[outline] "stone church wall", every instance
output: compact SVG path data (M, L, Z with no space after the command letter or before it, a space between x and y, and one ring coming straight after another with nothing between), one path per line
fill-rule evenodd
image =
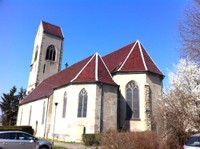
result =
M156 101L160 96L162 92L162 78L160 76L152 74L148 74L147 77L147 82L146 86L147 85L146 87L148 87L147 91L149 92L149 95L145 95L150 97L149 98L151 109L150 114L151 112L151 130L155 130L156 128L156 126L154 122L153 116L155 111L154 112L154 108L156 105ZM148 120L147 123L150 123Z
M103 114L102 118L103 122L102 125L103 130L101 131L105 132L111 130L117 130L117 110L118 104L117 106L118 98L118 88L117 86L103 85L103 95L104 93L103 100L103 108L102 106Z

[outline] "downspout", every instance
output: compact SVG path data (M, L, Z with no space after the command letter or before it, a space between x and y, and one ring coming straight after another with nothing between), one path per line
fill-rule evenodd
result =
M46 126L47 128L46 124L47 126L47 120L49 107L49 97L51 96L48 96L47 103L46 113L45 117L46 115L45 120L44 129L44 133L43 137L45 138L46 134L45 136L46 132Z
M100 86L100 105L99 118L99 133L103 132L102 131L103 125L103 108L104 110L103 106L104 108L103 103L103 83L101 83Z

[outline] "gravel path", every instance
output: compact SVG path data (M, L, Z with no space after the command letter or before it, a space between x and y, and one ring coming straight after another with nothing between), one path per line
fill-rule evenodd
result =
M70 149L100 149L100 147L96 148L97 147L87 147L81 144L73 144L58 142L53 143L55 144L55 146L67 147L65 148Z

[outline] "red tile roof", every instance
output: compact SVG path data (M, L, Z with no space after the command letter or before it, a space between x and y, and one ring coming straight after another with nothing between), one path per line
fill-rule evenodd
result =
M111 72L129 71L143 71L150 72L163 76L162 72L161 72L148 54L139 41L136 41L115 51L103 57L103 59Z
M97 53L92 56L92 57L85 66L80 72L71 82L99 82L106 83L114 85L117 85L113 80L111 75L107 67L98 53Z
M64 38L61 28L58 26L56 26L52 24L42 21L42 25L43 25L44 32L54 35L63 39L64 39Z
M110 54L104 56L103 59L106 64L106 65L111 72L117 69L124 61L128 54L130 50L133 46L136 43L134 42L130 44L111 53L108 53Z
M52 93L55 88L59 87L68 83L74 78L86 64L91 57L91 56L71 66L66 69L65 69L50 77L41 82L31 93L22 100L21 104L23 104L40 99L44 97L46 97Z
M113 85L117 85L112 78L111 73L116 72L136 72L140 71L145 72L149 72L160 75L162 78L163 75L146 51L139 41L136 41L113 52L101 58L99 54L95 54L81 61L50 77L41 82L31 93L22 100L21 104L23 104L43 98L49 96L53 91L53 90L62 86L67 85L71 83L79 83L100 82L109 84Z
M58 73L46 79L39 84L29 95L25 97L21 103L22 104L29 103L27 102L33 101L46 97L52 93L54 89L71 83L86 83L91 82L95 83L96 82L100 82L109 84L113 85L117 85L113 80L111 75L101 58L98 54L94 54L94 55L87 58L77 63Z

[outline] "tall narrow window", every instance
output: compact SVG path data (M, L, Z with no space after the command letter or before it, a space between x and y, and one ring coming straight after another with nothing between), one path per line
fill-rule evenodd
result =
M43 69L43 73L45 73L46 65L44 63Z
M23 111L23 107L21 110L20 122L20 126L22 123Z
M139 90L138 85L134 82L136 81L130 81L126 86L126 99L127 103L126 110L126 118L129 119L138 119L140 118L139 105Z
M55 46L54 45L50 45L47 49L46 54L46 60L56 61L55 60L56 53Z
M37 60L38 52L38 46L36 46L36 48L34 60L35 62Z
M29 118L28 125L30 125L31 121L32 110L32 106L30 106L29 114Z
M42 124L44 124L45 114L45 109L46 105L45 107L45 101L43 102L43 106L42 119Z
M63 101L63 110L62 117L65 118L66 117L66 113L67 103L67 92L64 92Z
M80 91L79 96L78 111L78 117L86 117L87 113L87 92L84 88Z

